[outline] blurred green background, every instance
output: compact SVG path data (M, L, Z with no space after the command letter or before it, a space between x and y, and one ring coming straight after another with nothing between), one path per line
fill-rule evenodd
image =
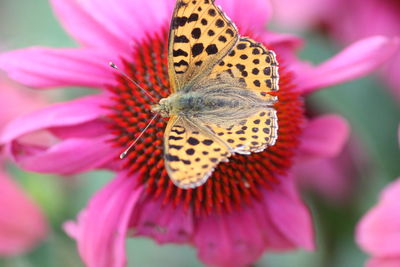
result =
M370 160L367 168L361 165L354 178L354 187L352 197L343 204L330 202L313 193L304 193L304 198L310 207L315 220L318 249L315 253L298 252L283 254L267 253L255 266L291 267L296 266L361 266L367 257L357 247L354 242L354 227L359 219L376 201L380 190L389 182L400 175L400 155L397 142L397 129L400 118L399 108L380 81L372 76L313 94L306 102L320 113L341 113L351 124L353 137L357 138ZM94 172L76 177L61 178L22 172L14 167L9 167L24 189L41 205L50 222L52 229L48 239L27 255L6 259L0 259L0 266L15 267L45 267L82 266L73 241L66 236L61 227L62 223L69 219L74 219L78 212L84 207L91 195L112 178L112 174L107 172ZM65 34L55 18L46 0L1 0L0 5L0 51L36 45L56 47L70 47L75 46L74 42ZM203 266L196 258L196 252L193 248L172 245L158 246L152 241L147 239L129 239L127 248L129 259L129 266ZM340 48L318 32L296 33L306 38L306 46L301 52L300 56L315 63L320 62L335 54ZM88 92L82 88L72 90L58 90L58 93L45 92L55 100L69 99ZM359 167L356 158L353 163Z

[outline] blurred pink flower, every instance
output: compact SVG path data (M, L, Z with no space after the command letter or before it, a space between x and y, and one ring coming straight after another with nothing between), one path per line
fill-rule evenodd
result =
M318 1L314 0L270 0L276 12L274 12L274 19L277 24L282 25L287 28L296 29L318 29L322 27L327 32L336 40L342 44L347 45L360 39L376 35L383 35L389 37L400 37L400 2L397 0L325 0ZM400 50L398 50L385 65L380 74L390 87L395 97L400 101L400 77L398 69L400 62Z
M0 257L13 256L27 252L44 239L47 233L47 223L40 209L19 187L12 179L5 169L5 162L4 157L0 154L0 251ZM6 123L17 116L43 106L44 102L31 92L24 91L8 81L2 76L0 76L0 99L2 99L2 107L0 111L0 133L5 123Z
M302 95L330 85L356 78L371 71L393 54L398 44L390 38L373 37L356 43L335 57L316 67L298 60L294 53L301 44L300 38L265 31L265 25L269 18L270 9L266 1L259 0L243 1L217 1L238 26L241 32L246 32L266 44L276 52L281 63L279 101L276 106L280 120L278 143L265 152L246 156L234 156L229 163L220 164L206 184L200 188L189 190L178 189L169 180L163 165L162 152L162 138L165 121L159 119L148 131L125 161L118 160L118 155L146 124L149 119L149 102L143 94L109 69L107 63L112 60L154 95L165 96L170 91L166 71L166 31L175 1L105 0L76 1L52 0L53 7L63 26L81 44L81 48L67 49L33 48L14 51L0 55L0 66L15 80L35 88L46 88L58 86L85 86L101 89L100 93L63 103L56 104L18 119L9 124L0 139L15 162L25 169L46 173L71 174L102 168L115 170L117 177L95 195L76 222L68 222L65 229L77 240L80 254L86 264L95 267L120 267L126 264L124 243L127 236L148 236L160 243L174 242L193 244L198 250L199 258L206 264L222 266L244 266L256 261L265 250L314 249L314 243L311 219L294 186L292 175L289 170L296 154L305 154L317 158L335 153L343 143L343 120L337 116L319 119L322 127L315 127L303 120ZM54 144L49 146L33 144L21 139L39 131L46 131L54 137ZM297 158L297 164L301 164L301 158Z
M368 164L368 159L365 152L359 144L359 140L355 136L350 137L350 127L348 123L345 119L333 114L325 114L309 121L309 126L305 131L304 135L312 134L318 129L325 128L327 132L330 131L335 133L328 142L335 143L331 150L327 150L315 156L308 153L304 153L298 156L298 164L296 161L292 170L299 186L304 190L316 193L321 197L329 201L333 204L345 205L353 195L357 181L353 178L357 176L358 168L365 168ZM314 148L310 147L303 147L304 151L314 150Z
M337 40L341 40L345 45L356 40L374 35L381 35L400 38L400 2L397 0L388 0L384 1L378 0L368 0L370 1L357 0L345 1L339 1L338 12L333 13L334 15L329 22L332 34ZM400 77L399 73L400 55L400 50L396 50L398 51L392 56L390 61L386 64L380 73L381 76L390 87L393 94L400 103ZM342 13L343 10L347 10L347 12Z
M332 0L269 0L272 6L273 11L272 17L272 21L281 27L284 27L285 29L298 30L303 30L313 28L320 24L322 19L335 9L338 1Z
M346 200L350 192L350 183L353 179L349 179L351 162L348 157L344 158L347 154L343 153L347 142L349 141L349 126L346 120L336 115L331 114L318 117L310 121L308 126L303 135L313 135L320 129L324 128L332 132L331 140L326 140L330 143L336 143L330 149L320 153L316 157L315 153L304 153L298 156L298 163L294 165L292 170L295 175L297 181L301 188L317 192L323 197L327 198L335 203L339 203ZM314 151L318 150L322 152L323 150L319 148L316 149L308 144L303 144L303 151ZM317 173L315 170L319 170Z
M400 266L400 198L400 178L399 178L387 186L382 193L379 202L362 218L357 227L356 236L357 243L365 252L369 253L372 257L367 263L366 266L371 267L395 267Z
M23 192L2 167L0 167L0 203L1 207L0 212L0 257L13 256L27 252L44 239L47 233L47 225L44 217L38 206Z

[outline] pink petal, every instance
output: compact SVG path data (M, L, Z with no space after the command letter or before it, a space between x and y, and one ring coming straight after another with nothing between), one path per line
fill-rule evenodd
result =
M302 136L302 141L300 149L300 156L305 157L331 157L335 156L342 151L343 147L349 136L349 125L345 119L336 115L324 115L308 122Z
M319 195L335 203L343 203L348 200L351 194L355 180L354 172L353 172L349 155L344 155L348 157L334 158L315 158L308 160L300 160L293 168L293 172L295 175L297 180L301 187L319 193Z
M400 75L398 75L398 67L400 63L400 50L398 50L395 56L392 57L390 61L387 65L383 70L381 74L385 79L391 88L390 88L397 101L400 102Z
M109 141L112 136L102 136L95 138L71 138L63 141L50 147L39 146L35 145L21 144L17 140L5 146L7 151L18 166L23 169L36 172L68 175L101 168L105 168L110 162L118 157L120 151L112 147Z
M240 32L244 33L245 32L251 31L255 33L259 33L265 31L265 27L271 15L271 6L269 1L259 0L238 1L226 0L216 0L216 4L221 6L222 9L227 15L239 28Z
M105 85L109 85L115 83L115 71L107 65L111 61L116 63L120 63L119 59L106 52L102 52L91 49L55 49L34 47L31 48L13 51L0 54L0 69L4 70L11 78L21 83L32 87L45 88L59 86L83 86L97 88L104 88Z
M331 12L332 8L336 1L328 0L271 0L273 8L273 19L274 23L278 23L280 27L281 25L293 31L293 29L300 30L308 29L314 26L318 26L317 24L321 22L321 17L325 16L327 12Z
M266 196L264 199L264 205L266 206L269 213L267 216L269 216L277 229L283 235L296 247L308 250L312 250L315 248L314 239L313 225L310 213L305 204L304 204L295 188L292 177L286 177L281 179L281 185L274 190L266 192Z
M250 264L257 260L262 254L265 247L264 237L262 231L255 218L253 218L249 212L243 210L232 214L212 215L205 217L199 218L195 233L194 242L198 250L198 256L205 264L215 266L245 266Z
M288 72L298 73L304 70L304 62L298 60L297 52L304 44L303 39L294 35L288 34L284 34L264 31L264 32L260 34L255 36L254 39L263 42L268 48L272 50L277 54L279 63L281 67L285 68Z
M381 36L373 36L354 43L332 58L316 67L308 68L310 69L299 74L299 82L298 80L299 89L305 93L309 93L320 88L327 87L363 76L374 70L392 56L398 48L399 42L399 38L388 38Z
M198 249L199 258L206 264L210 265L225 266L246 266L255 262L267 248L273 250L284 250L296 248L314 249L312 225L310 214L294 190L292 178L286 177L287 181L282 181L282 184L273 191L265 191L262 202L256 202L251 206L228 214L214 215L199 218L196 223L194 243Z
M41 96L32 90L30 90L14 83L7 79L2 75L0 75L0 99L8 101L2 101L1 105L0 118L0 130L3 130L3 127L12 119L16 117L30 112L36 110L45 105L45 99Z
M96 95L81 98L71 101L52 105L40 110L18 118L14 120L5 127L4 130L0 136L0 143L6 143L28 134L32 133L36 131L59 127L69 127L79 125L96 120L98 118L107 114L108 110L104 107L108 102L107 96L101 95ZM97 131L101 131L103 129L98 127Z
M124 174L121 174L112 181L92 198L86 209L81 214L77 223L69 222L65 225L66 231L73 237L77 239L79 252L87 267L122 267L126 265L125 244L130 218L136 207L142 193L143 188L137 186L137 177L128 177Z
M358 226L357 225L356 238L357 242L362 249L374 256L383 257L400 257L400 212L399 214L400 206L400 178L385 188L377 205L372 208L361 220Z
M186 211L182 206L174 207L171 205L163 205L161 196L160 199L156 200L150 198L144 200L138 208L137 211L132 219L131 226L132 228L136 229L135 236L145 236L150 237L157 241L159 244L170 243L188 243L191 239L193 232L193 216L190 210Z
M1 208L0 217L0 256L13 256L24 253L31 249L46 237L48 227L44 217L38 206L29 199L19 187L11 179L4 171L1 167L0 169L0 204Z
M91 138L100 136L104 134L107 130L109 126L109 122L105 121L104 118L100 118L80 124L77 124L69 126L64 126L52 128L47 129L51 132L51 134L60 139L74 138L78 137L79 138Z
M290 34L286 34L270 32L264 32L259 35L260 37L260 41L263 40L265 44L269 47L270 45L275 50L281 51L288 50L292 51L296 50L300 48L304 45L304 43L303 39L297 36ZM279 52L279 57L282 57L281 52Z
M373 258L367 261L366 267L399 267L400 265L400 256L392 258Z
M70 0L52 0L53 7L62 24L70 34L82 44L86 46L93 47L102 48L120 55L126 55L131 49L132 42L140 40L144 37L146 33L150 33L163 26L168 26L170 22L175 1L170 0L164 1L118 0L92 0L86 1ZM223 10L243 29L258 32L262 31L269 18L271 9L268 1L257 0L253 0L245 2L237 1L219 0L215 3L221 5Z
M172 14L172 1L111 0L90 0L86 1L70 0L52 0L53 7L62 24L70 34L78 40L81 44L91 47L104 48L114 55L127 55L131 50L132 42L142 39L146 33L150 33L169 22Z

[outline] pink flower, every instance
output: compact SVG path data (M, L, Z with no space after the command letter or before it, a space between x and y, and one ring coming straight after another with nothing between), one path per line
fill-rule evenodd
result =
M317 129L325 128L329 131L336 133L331 135L330 143L336 143L324 151L320 147L315 148L308 143L304 144L302 148L305 151L317 151L324 152L319 154L311 153L304 153L299 155L297 164L294 165L292 170L295 175L297 181L302 188L308 190L312 190L319 193L323 197L327 198L335 203L339 203L345 201L349 195L351 186L349 184L352 180L350 176L351 170L351 162L347 153L343 153L349 140L349 125L344 119L336 115L331 114L318 117L310 121L308 126L305 130L304 135L314 135L320 131ZM318 168L319 172L314 171ZM323 178L320 177L323 172Z
M396 0L386 0L388 1L372 0L367 1L359 0L354 0L350 1L340 1L337 11L349 10L349 11L339 15L339 12L334 12L335 16L328 22L332 30L332 34L337 40L341 40L345 45L356 40L378 34L390 37L400 37L400 3ZM400 78L398 68L400 61L400 51L399 50L392 56L390 61L385 65L380 74L387 84L398 101L400 101ZM336 24L339 19L339 25ZM374 20L371 22L371 17ZM349 27L353 28L350 31ZM369 25L367 28L365 25Z
M384 188L378 204L365 214L357 226L356 233L356 240L358 244L365 252L369 253L372 257L366 264L367 267L395 267L400 265L400 250L399 246L400 240L400 200L400 178L399 178ZM400 126L398 132L399 144L400 142Z
M332 140L327 140L328 142L335 143L331 148L315 156L311 156L307 153L298 156L298 160L295 163L292 169L297 182L302 190L311 191L315 192L321 197L329 201L333 204L345 205L353 195L357 181L353 178L357 176L357 169L368 164L367 154L359 143L359 140L354 137L350 138L350 127L347 121L342 117L332 114L327 114L310 120L309 125L305 131L304 135L313 134L320 128L329 129L336 134L332 134ZM306 143L307 147L303 147L304 151L314 150L316 149ZM320 171L316 172L317 168ZM320 177L323 173L323 178Z
M390 37L400 37L400 5L398 0L388 0L384 1L378 0L323 0L319 1L313 0L271 0L273 7L275 7L274 18L277 23L288 28L301 29L309 29L322 27L336 40L346 45L360 39L376 35L382 35ZM381 75L390 87L395 97L400 101L400 77L398 74L398 66L400 62L400 51L397 51L381 71Z
M14 256L28 251L43 240L47 233L47 226L45 218L39 208L23 191L6 171L4 157L0 154L0 250L0 256ZM0 132L3 125L13 118L25 112L31 111L39 107L44 101L26 91L22 91L22 89L10 84L4 77L0 76L0 99L2 99L2 108L0 111Z
M1 207L0 218L0 256L13 256L24 253L30 250L41 241L43 240L47 233L47 226L45 218L39 208L19 187L1 166L0 169L0 203Z
M295 51L301 43L300 38L265 31L264 25L268 21L270 9L266 1L252 0L247 2L222 0L217 2L239 27L240 32L246 32L275 51L280 61L280 81L279 102L276 106L279 119L279 141L267 151L247 156L234 156L229 163L220 164L206 184L198 189L180 190L172 184L167 176L162 158L162 138L165 121L159 118L125 160L119 160L118 156L147 123L151 115L149 103L143 94L109 69L107 63L112 60L155 96L169 95L169 85L166 69L166 49L168 24L175 1L119 0L115 1L93 0L87 1L53 0L52 4L64 27L82 46L72 49L33 48L13 51L0 55L0 66L15 80L35 88L46 88L58 86L86 86L100 89L99 93L67 102L54 105L15 120L9 124L0 139L15 162L25 169L46 173L71 174L103 168L115 170L117 177L95 195L76 222L67 222L66 231L77 240L80 254L87 266L123 266L126 262L124 244L126 236L148 236L160 243L187 243L197 247L199 258L206 264L222 266L244 266L256 261L265 250L314 249L314 243L311 219L294 186L290 168L299 153L317 158L335 153L343 140L343 120L337 117L320 118L320 124L328 127L314 127L304 120L302 101L303 95L321 88L361 76L372 70L392 55L397 46L394 40L382 37L372 37L354 44L335 57L316 67L296 59ZM25 140L32 134L44 131L52 136L52 144L33 144Z
M397 180L387 186L382 193L379 202L362 218L357 227L356 236L357 243L365 252L369 253L372 257L365 266L372 267L393 267L400 266L400 212L400 177Z

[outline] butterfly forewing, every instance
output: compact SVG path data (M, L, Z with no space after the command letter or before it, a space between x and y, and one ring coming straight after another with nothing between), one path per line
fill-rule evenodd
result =
M213 69L210 77L216 77L222 73L228 73L232 78L236 78L241 83L243 87L257 93L262 98L268 101L274 99L267 92L279 91L279 84L278 63L274 52L265 48L262 44L256 42L250 38L242 37L232 51L216 66Z
M169 121L165 132L164 155L165 165L169 176L175 185L182 188L193 188L204 184L218 163L227 159L230 155L228 148L212 136L188 121L184 117L172 116Z
M199 76L205 76L210 72L213 66L219 62L234 46L238 39L238 33L234 25L214 3L214 0L178 0L174 12L171 25L169 40L169 55L168 59L169 69L169 74L173 92L180 90L186 85L200 79Z

